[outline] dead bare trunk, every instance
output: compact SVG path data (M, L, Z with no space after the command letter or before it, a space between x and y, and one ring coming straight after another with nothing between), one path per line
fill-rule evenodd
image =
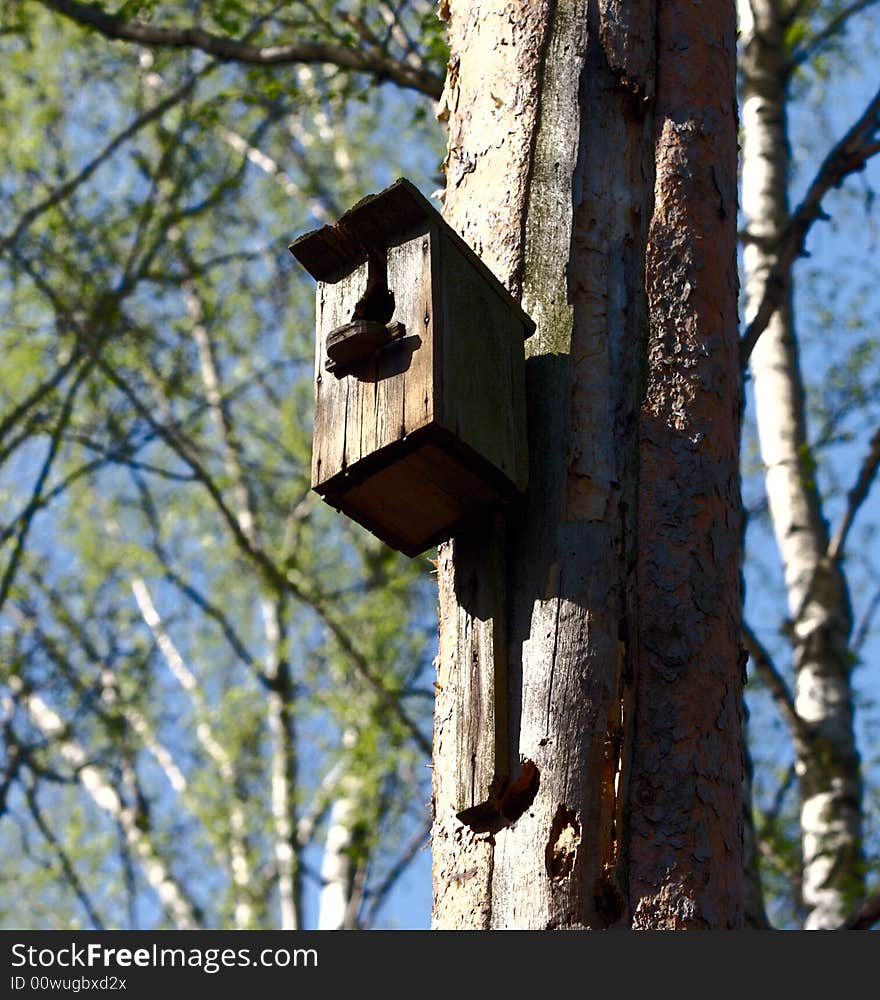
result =
M837 560L830 557L828 532L811 462L790 285L751 355L757 422L771 517L784 568L791 619L789 633L797 686L795 704L798 726L792 731L801 797L802 893L808 912L806 928L835 928L842 923L862 892L861 853L861 793L859 759L854 740L849 645L852 621L845 577ZM752 317L775 259L775 248L788 220L787 184L790 166L787 127L788 79L781 12L774 0L756 0L740 9L743 40L743 208L749 223L744 257L747 320Z
M531 486L523 500L440 548L440 640L434 747L434 924L445 928L724 927L742 924L741 706L738 457L739 386L736 345L734 28L732 7L724 1L695 8L602 0L481 4L461 1L440 5L450 20L451 61L441 108L450 125L445 216L521 300L539 328L526 345Z

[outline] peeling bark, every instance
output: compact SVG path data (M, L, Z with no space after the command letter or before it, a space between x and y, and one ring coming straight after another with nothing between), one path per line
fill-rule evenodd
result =
M440 113L450 121L445 216L521 301L539 328L526 345L530 483L525 497L440 548L440 635L434 741L434 925L445 928L600 928L619 925L668 926L665 910L687 910L675 926L733 926L741 921L741 806L737 439L739 405L735 295L735 132L732 13L724 3L693 7L680 24L661 12L663 48L656 49L655 4L598 0L481 4L451 1L444 7L450 23L451 59ZM456 773L473 765L455 754L465 664L485 664L487 676L506 677L507 760L496 763L495 802L527 783L535 796L513 820L501 809L493 827L468 825L456 798ZM664 769L687 789L663 787L671 796L662 837L651 837L632 818L641 807L628 786L641 770L650 780ZM636 708L636 676L645 673L644 707ZM652 649L654 629L671 649ZM660 601L660 609L641 616L645 601ZM677 681L671 686L663 674L668 659ZM649 350L649 294L655 314ZM646 289L645 265L659 272ZM703 91L684 86L691 72Z

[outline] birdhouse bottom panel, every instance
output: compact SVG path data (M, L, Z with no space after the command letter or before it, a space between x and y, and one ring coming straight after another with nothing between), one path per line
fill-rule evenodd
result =
M489 465L464 452L457 453L434 441L422 439L397 452L393 460L367 471L355 467L317 490L327 502L368 529L392 547L410 556L417 555L451 535L458 524L471 514L510 497L515 491L513 485Z

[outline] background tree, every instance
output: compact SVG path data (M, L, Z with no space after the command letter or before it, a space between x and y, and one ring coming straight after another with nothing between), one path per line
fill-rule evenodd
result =
M717 676L732 692L736 580L716 578L712 565L736 562L690 515L714 475L728 499L735 440L722 435L709 473L686 465L713 443L683 444L706 420L699 381L731 387L722 426L736 427L730 346L703 356L706 279L674 255L696 233L731 224L733 179L699 170L708 152L680 124L694 118L693 72L653 76L657 39L665 67L714 66L719 53L665 55L664 39L687 35L688 5L545 4L379 3L20 0L3 6L0 201L0 559L1 831L7 926L368 926L395 918L381 909L414 859L424 872L433 585L428 558L407 564L307 494L312 398L311 289L284 249L288 241L404 172L430 193L443 140L432 113L449 120L445 213L540 322L528 359L536 471L554 470L508 523L494 521L489 545L463 535L442 551L437 760L462 748L448 713L467 694L449 668L466 651L501 693L510 724L469 775L495 826L532 801L513 827L472 835L445 805L459 792L437 777L436 918L440 923L606 925L633 913L641 926L737 920L705 910L734 867L674 862L672 877L651 872L654 836L692 806L665 731L706 635L723 637ZM872 187L852 177L878 150L878 103L857 71L872 51L871 3L754 3L740 7L744 238L746 400L744 481L749 725L755 809L745 808L745 920L755 926L866 926L876 919L876 746L870 737L874 615L880 603L869 495L876 468L878 356L871 324ZM699 791L732 825L736 761L726 760ZM554 733L579 732L582 773L565 777L540 721ZM635 666L642 675L641 757L627 762ZM685 286L641 286L642 262L660 257ZM693 549L700 564L675 591L654 567L684 564ZM646 493L644 474L658 458L680 480ZM675 631L693 596L703 624ZM524 570L511 603L493 585ZM577 267L570 288L560 266L571 248ZM729 737L740 710L728 700L723 723ZM445 27L454 46L444 89ZM669 465L670 425L683 445ZM698 186L688 210L677 184ZM792 269L808 238L813 260ZM710 203L727 218L694 215ZM777 537L785 573L770 553Z
M290 238L401 171L424 177L434 164L429 143L405 148L403 160L374 152L389 115L406 114L414 136L423 126L387 89L361 104L368 77L339 75L325 64L326 50L371 53L363 66L374 80L396 66L408 83L435 86L434 67L409 40L427 9L374 6L345 25L310 4L291 16L257 4L214 4L204 30L240 35L259 52L234 66L195 45L174 51L112 42L114 27L97 8L74 4L5 6L4 134L3 257L2 569L0 573L4 675L4 881L15 884L5 922L19 926L71 921L101 926L357 926L375 920L403 865L424 845L431 612L429 562L400 560L323 508L309 492L313 302L307 283L291 281ZM133 26L191 15L180 4L141 4L119 11ZM281 31L311 35L281 66L258 55ZM51 897L23 889L48 873L59 882Z
M872 4L795 4L751 0L740 5L743 128L742 187L746 329L742 352L751 374L768 512L783 565L788 611L776 628L786 644L781 656L791 667L782 672L752 626L743 633L755 669L772 694L791 740L791 757L800 799L796 864L785 864L796 910L809 928L839 927L865 895L863 772L857 747L853 672L876 602L870 591L861 593L862 573L847 567L844 549L873 481L880 455L873 411L872 340L859 335L847 337L840 353L829 345L819 375L836 383L837 401L827 408L827 394L805 379L802 342L795 320L793 260L803 251L810 226L825 215L828 193L880 149L880 92L873 95L855 121L835 128L836 141L793 210L792 184L805 185L792 169L790 118L794 93L803 98L823 86L825 67L853 20ZM832 444L848 444L850 470L834 483ZM845 425L858 393L863 392L856 449ZM831 312L818 320L825 342L840 332L840 317ZM809 396L827 409L817 434L810 431ZM829 525L829 513L843 493L845 501L833 529ZM863 623L854 634L854 611ZM820 467L818 452L831 456Z

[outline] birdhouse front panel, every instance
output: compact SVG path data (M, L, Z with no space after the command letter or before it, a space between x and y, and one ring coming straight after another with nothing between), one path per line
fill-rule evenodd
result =
M399 550L413 556L445 538L468 517L523 490L527 473L523 340L534 326L497 280L411 184L401 180L384 192L360 202L337 223L302 237L290 249L318 280L316 303L315 423L311 485L324 499Z
M395 288L392 319L397 333L382 350L375 351L345 372L338 372L327 354L327 340L333 332L348 323L367 294L369 265L365 261L336 282L319 282L316 295L317 326L315 379L316 387L315 429L312 459L312 486L319 491L337 493L348 485L342 481L358 463L433 421L433 328L431 298L431 233L424 232L387 247L387 277L389 287Z

